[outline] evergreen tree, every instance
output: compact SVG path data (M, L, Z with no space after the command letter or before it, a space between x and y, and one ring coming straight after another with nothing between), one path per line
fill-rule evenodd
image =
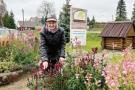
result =
M89 24L90 26L90 28L94 28L96 21L94 15L93 17Z
M87 23L88 27L90 23L90 18L88 16L87 18Z
M66 0L66 4L64 5L62 9L64 11L60 12L59 19L59 23L60 27L62 27L65 31L66 42L68 43L70 40L70 5L69 4L70 0Z
M123 0L119 0L116 13L116 21L123 21L127 19L126 6L125 1Z
M6 27L11 29L15 29L16 27L15 21L14 20L14 16L13 11L12 13L11 11L9 16L8 12L4 15L3 20L4 27Z
M133 9L132 16L131 20L134 21L135 21L135 2L134 4L133 7L134 5Z
M8 13L7 11L3 18L3 23L4 27L9 27L9 22L10 18Z
M41 22L44 26L46 20L45 19L44 15L43 17L42 15Z
M14 15L12 11L11 10L10 14L9 18L10 17L9 23L9 27L7 28L15 29L16 27L15 20L14 19Z

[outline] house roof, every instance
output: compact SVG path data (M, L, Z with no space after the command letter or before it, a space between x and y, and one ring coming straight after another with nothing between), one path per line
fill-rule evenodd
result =
M43 24L32 21L24 21L24 27L28 27L32 28L36 26L43 26L41 25ZM19 27L23 27L23 21L18 21Z
M129 29L134 26L132 22L126 21L119 21L117 22L110 22L106 24L103 30L100 35L102 37L121 37L125 38L127 34Z

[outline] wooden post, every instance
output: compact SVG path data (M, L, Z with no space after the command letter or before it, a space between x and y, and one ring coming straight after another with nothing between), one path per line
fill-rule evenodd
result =
M101 43L102 49L105 49L105 38L102 37L102 42Z

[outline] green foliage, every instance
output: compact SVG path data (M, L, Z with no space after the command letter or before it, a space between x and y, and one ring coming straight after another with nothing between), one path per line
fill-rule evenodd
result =
M86 87L84 83L85 79L84 81L84 77L82 77L78 79L76 79L75 75L74 77L70 77L67 83L68 87L68 89L66 90L86 90Z
M1 47L0 50L0 73L5 72L13 71L21 69L29 70L27 69L31 68L27 66L34 66L37 64L35 63L38 58L39 57L37 52L29 51L25 52L25 51L24 47L20 47L22 48L15 46L13 45L15 44L11 45L7 47Z
M93 29L96 23L96 21L94 15L92 19L89 23L89 27L92 29Z
M133 6L132 16L131 20L134 21L135 21L135 2Z
M10 51L9 48L3 47L1 47L0 50L0 61L4 60L2 59L10 55Z
M125 1L123 0L119 0L116 13L116 21L123 21L127 19L126 6Z
M16 27L14 19L14 15L13 12L10 12L10 16L8 12L7 12L3 18L3 22L4 26L5 27L13 29L17 28Z
M3 20L4 27L7 27L9 19L9 17L8 12L4 15Z
M22 68L22 65L18 63L18 64L13 61L14 58L13 57L14 52L13 54L13 48L11 47L1 47L0 50L0 73L12 71L18 70Z
M68 90L67 87L67 83L66 82L67 80L68 79L59 74L56 79L56 76L53 81L54 82L50 84L52 84L49 90Z
M59 19L59 23L60 27L62 27L65 31L66 42L68 43L70 39L70 6L68 1L63 7L62 10L63 10L60 14Z
M16 52L14 52L14 62L18 63L23 65L34 64L33 56L31 52L26 53L19 51L21 50L16 50Z
M45 22L45 18L43 16L41 19L41 22L44 26Z
M88 18L87 16L87 24L89 27L90 20L89 16Z
M0 63L0 73L10 72L11 71L19 70L23 67L21 65L16 63L12 61L6 60L2 61Z

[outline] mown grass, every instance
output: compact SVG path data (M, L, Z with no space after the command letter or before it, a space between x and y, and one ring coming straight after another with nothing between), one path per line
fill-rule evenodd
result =
M92 48L96 47L100 49L101 47L101 37L99 37L99 33L91 32L87 32L87 42L85 48L86 51L88 51Z

